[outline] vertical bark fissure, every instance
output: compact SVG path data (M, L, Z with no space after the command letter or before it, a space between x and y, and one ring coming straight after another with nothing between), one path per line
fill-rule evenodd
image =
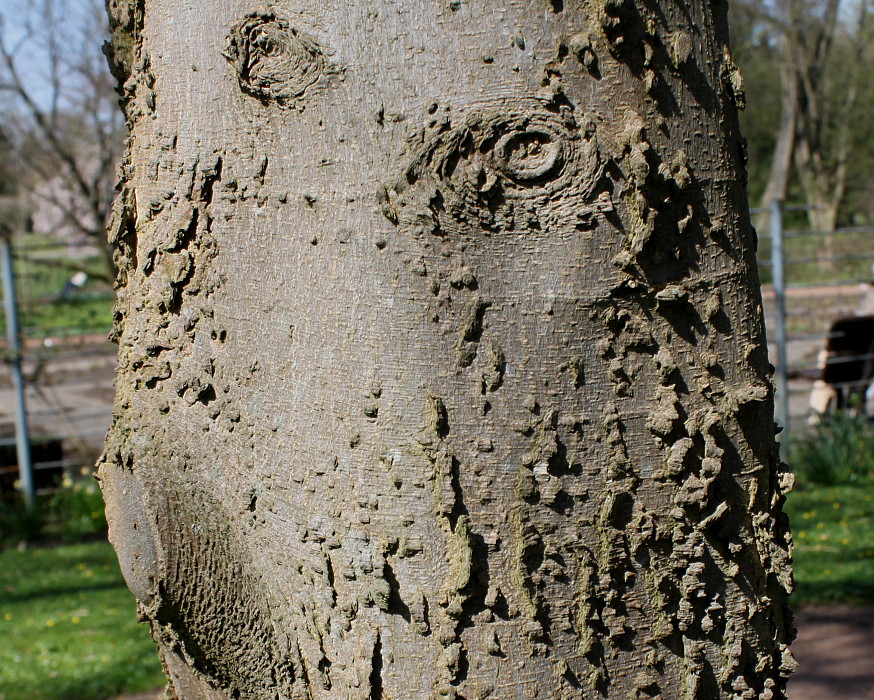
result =
M383 659L382 658L382 644L379 632L377 632L372 654L370 679L370 700L384 700L385 696L383 691L382 682Z

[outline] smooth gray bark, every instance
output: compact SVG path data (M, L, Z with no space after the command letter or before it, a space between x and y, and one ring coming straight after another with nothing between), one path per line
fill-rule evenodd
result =
M788 486L773 438L773 396L745 195L735 102L741 81L727 51L724 4L716 2L349 0L338 4L285 1L259 7L239 0L110 1L116 34L109 54L123 87L132 136L112 233L120 270L116 323L120 354L115 418L100 471L114 545L179 698L451 699L594 698L782 698L792 662L785 596L792 583L780 486Z

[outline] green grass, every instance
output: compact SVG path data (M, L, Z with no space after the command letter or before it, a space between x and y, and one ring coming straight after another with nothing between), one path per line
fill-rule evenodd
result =
M112 313L113 299L110 290L104 293L87 296L83 295L73 299L42 304L34 305L26 309L21 318L21 324L24 335L32 337L42 337L48 335L62 335L74 333L107 333L112 325Z
M792 443L788 460L798 479L798 487L787 497L787 508L793 531L795 546L795 574L798 585L794 603L853 603L874 601L874 427L862 412L842 411L827 416L806 434Z
M115 696L124 692L144 692L164 686L160 665L146 626L135 621L135 601L123 582L114 553L107 542L99 542L0 552L0 700L88 700Z
M20 247L16 249L13 265L16 282L16 293L19 310L19 323L25 336L37 337L70 333L104 333L112 326L113 293L106 261L96 256L82 261L72 261L62 256L63 250ZM74 273L80 269L89 275L89 281L80 289L73 289L65 299L57 298L57 294ZM0 333L5 332L5 320L0 314ZM39 246L38 240L34 245Z
M854 232L831 236L815 235L795 236L789 235L784 241L785 274L789 283L813 283L826 284L843 283L849 280L862 280L871 278L871 260L858 255L860 251L871 252L870 241L872 235L868 232ZM762 236L757 257L760 262L769 262L771 253L770 237ZM785 230L790 233L792 229L808 230L808 223L804 218L786 222ZM762 284L772 284L772 270L767 263L760 268ZM824 260L820 259L829 256L840 259Z
M795 545L794 567L797 584L797 590L793 597L795 604L859 603L874 601L874 478L865 478L850 484L800 487L787 498L787 510L792 526Z

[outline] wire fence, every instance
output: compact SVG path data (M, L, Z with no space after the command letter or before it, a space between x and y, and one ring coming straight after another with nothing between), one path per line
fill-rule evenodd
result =
M63 477L87 474L100 452L102 440L110 419L115 351L106 338L110 326L113 293L108 265L98 249L87 246L22 239L12 245L6 240L0 241L0 255L3 261L3 311L0 331L6 338L0 370L0 499L9 500L21 489L29 507L33 507L37 493L55 489Z
M874 259L874 227L850 227L824 231L805 229L785 230L784 225L788 209L775 201L770 209L770 231L760 237L759 263L771 357L776 368L777 398L777 421L784 429L782 440L787 441L801 434L824 415L839 409L869 410L872 396L870 388L874 374L874 277L871 264Z

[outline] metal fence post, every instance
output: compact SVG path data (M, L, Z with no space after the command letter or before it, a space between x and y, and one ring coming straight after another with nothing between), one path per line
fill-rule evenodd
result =
M28 432L24 388L24 380L21 364L22 357L12 263L11 248L8 237L0 230L0 275L2 275L2 284L8 346L8 361L10 366L16 405L15 418L16 446L21 488L23 492L27 509L31 512L35 506L35 490Z
M771 255L773 288L775 300L774 340L776 347L776 371L777 375L775 416L776 422L784 428L783 441L787 441L789 432L789 405L786 319L785 278L783 242L783 203L778 198L771 202L770 213Z

